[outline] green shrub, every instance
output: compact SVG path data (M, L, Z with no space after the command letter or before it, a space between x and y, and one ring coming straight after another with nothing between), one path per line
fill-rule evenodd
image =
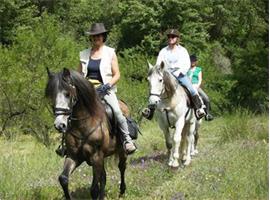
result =
M148 84L147 79L148 67L147 60L152 61L154 60L147 56L137 52L133 49L130 49L120 53L121 57L119 57L119 62L121 74L121 78L118 87L118 97L124 100L128 104L131 109L131 114L136 118L138 118L140 114L139 113L142 108L147 105L148 101Z
M78 56L79 48L77 43L68 35L61 33L61 29L59 24L54 18L45 14L33 25L32 29L28 28L21 28L17 30L16 39L11 47L0 47L0 89L3 94L0 98L0 106L1 117L0 115L1 126L0 130L2 134L9 134L9 128L16 127L26 134L32 134L48 145L49 141L48 134L52 127L52 118L50 113L47 108L47 103L44 99L44 90L47 78L46 67L58 71L64 67L73 68L78 65Z

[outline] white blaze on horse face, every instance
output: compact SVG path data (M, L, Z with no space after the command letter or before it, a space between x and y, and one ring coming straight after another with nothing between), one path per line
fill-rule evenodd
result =
M150 89L149 104L152 104L157 105L161 100L160 96L162 93L164 89L164 87L163 78L161 74L155 72L151 74L152 75L148 77L148 80L150 84Z
M67 109L67 110L71 109L69 107L70 98L69 95L67 95L66 91L62 91L57 94L55 104L55 108ZM68 124L68 115L59 115L55 117L54 125L57 130L61 130L65 132L67 130Z

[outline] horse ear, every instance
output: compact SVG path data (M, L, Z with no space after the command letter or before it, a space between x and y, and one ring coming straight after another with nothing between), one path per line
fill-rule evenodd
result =
M69 69L65 68L63 68L63 77L65 78L69 78L70 77L70 73Z
M160 65L160 69L163 70L164 70L165 67L165 63L162 61Z
M50 68L46 67L47 73L49 78L51 78L53 75L49 69Z
M71 83L71 74L69 69L65 68L63 68L63 80L67 82L67 83Z
M153 65L147 60L148 66L150 71L153 67Z

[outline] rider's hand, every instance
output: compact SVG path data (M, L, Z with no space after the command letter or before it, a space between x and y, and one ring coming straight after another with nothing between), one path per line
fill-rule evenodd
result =
M104 95L109 94L109 90L111 89L111 85L108 83L106 84L104 84L100 86L97 88L97 92L102 96L106 96Z
M184 77L184 75L181 71L178 76L178 78L180 78Z

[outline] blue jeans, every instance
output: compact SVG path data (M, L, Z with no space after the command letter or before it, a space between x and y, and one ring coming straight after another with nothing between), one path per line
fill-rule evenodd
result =
M189 91L191 95L192 96L196 96L194 95L198 94L196 90L194 88L189 78L185 75L182 74L178 76L177 79L180 83L182 85L186 87Z

